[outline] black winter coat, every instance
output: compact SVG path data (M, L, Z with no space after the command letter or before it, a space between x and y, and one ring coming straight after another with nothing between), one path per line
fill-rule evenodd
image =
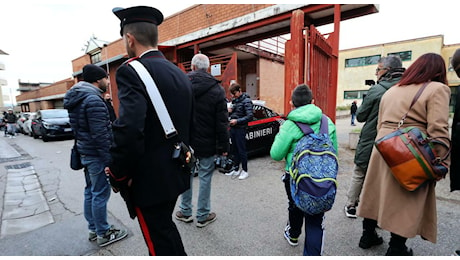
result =
M17 116L13 113L6 113L6 115L4 117L5 123L9 123L12 124L16 123L17 119Z
M195 100L195 117L193 137L191 144L197 156L208 157L229 151L228 114L225 92L218 80L204 70L198 70L187 73L192 83L192 88Z
M116 76L119 102L118 117L113 123L114 144L111 152L113 159L110 169L118 181L132 179L132 184L130 189L132 204L139 207L147 207L177 200L179 195L190 188L190 175L183 172L181 168L172 158L174 144L179 138L166 139L165 134L146 89L142 81L136 72L127 61L117 69ZM161 52L151 50L136 60L144 65L154 80L163 99L175 127L182 141L189 145L193 119L193 100L191 82L183 71L166 59Z
M451 147L452 145L451 152L451 161L449 175L450 173L450 187L451 191L460 190L460 95L457 94L457 96L454 114L452 124ZM457 91L460 89L457 87Z
M64 97L64 108L68 110L69 114L70 123L75 135L77 142L77 148L81 155L99 156L107 167L111 161L110 149L113 137L107 108L102 97L102 91L93 85L84 81L80 81L67 91Z

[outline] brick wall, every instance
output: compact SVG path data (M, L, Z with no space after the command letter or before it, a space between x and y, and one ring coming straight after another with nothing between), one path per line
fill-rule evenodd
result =
M71 88L75 83L74 79L68 78L70 79L63 80L46 87L43 87L35 91L25 92L15 97L18 102L20 101L37 99L41 97L54 96L54 95L65 94L67 90ZM39 109L44 109L53 108L53 101L39 101L35 102L29 102L29 111L35 111Z
M164 42L193 32L198 31L229 20L255 12L273 5L274 4L198 4L200 5L195 5L183 11L167 18L159 27L159 42Z

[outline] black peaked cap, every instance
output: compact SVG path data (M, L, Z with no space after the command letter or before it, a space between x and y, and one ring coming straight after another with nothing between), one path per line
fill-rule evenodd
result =
M121 21L120 26L120 35L122 35L123 27L127 24L139 22L146 22L154 24L159 25L163 22L164 18L162 12L157 9L152 7L146 6L134 6L136 7L124 8L116 7L111 10Z

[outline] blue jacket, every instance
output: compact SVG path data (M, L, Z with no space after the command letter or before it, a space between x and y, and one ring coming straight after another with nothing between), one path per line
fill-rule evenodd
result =
M68 110L69 114L70 123L74 132L77 143L77 148L80 154L100 157L104 165L108 166L111 161L110 149L113 138L110 120L108 110L102 97L102 91L93 85L84 81L80 81L67 91L64 98L64 108Z
M247 127L249 122L253 119L253 111L252 102L249 97L246 93L241 94L238 98L232 100L233 107L232 111L233 112L229 115L231 119L237 119L237 124L231 127Z

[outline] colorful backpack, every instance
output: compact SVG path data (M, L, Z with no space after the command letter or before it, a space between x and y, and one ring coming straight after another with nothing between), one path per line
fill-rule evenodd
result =
M319 134L315 134L309 125L303 123L295 122L297 126L301 129L304 135L297 143L294 151L290 168L290 182L291 194L296 206L304 212L311 215L322 213L331 209L335 200L337 188L338 159L336 154L336 150L330 138L328 130L328 118L323 114Z

